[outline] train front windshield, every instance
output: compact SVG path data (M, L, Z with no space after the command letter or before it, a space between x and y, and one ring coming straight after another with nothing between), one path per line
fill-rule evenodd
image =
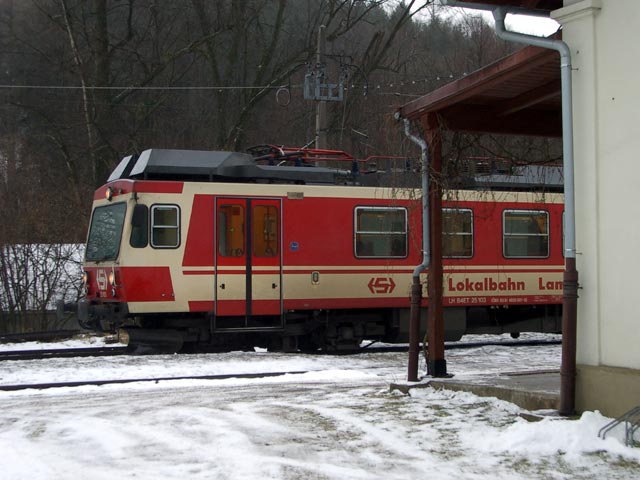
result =
M117 203L95 208L93 214L87 243L85 260L89 261L100 262L102 261L115 260L118 255L126 211L126 203Z

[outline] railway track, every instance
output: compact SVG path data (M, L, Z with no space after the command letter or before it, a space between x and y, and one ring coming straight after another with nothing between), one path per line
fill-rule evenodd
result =
M86 357L126 355L132 353L128 347L88 347L86 348L66 348L39 350L28 350L0 351L0 361L35 360L39 360L57 358Z
M161 382L180 380L221 380L233 378L242 379L275 377L287 375L299 375L309 372L305 371L286 371L259 373L231 374L222 374L210 375L139 378L100 380L89 380L24 384L0 385L0 391L17 391L31 389L41 390L68 387L95 386L147 382ZM46 350L12 351L0 352L0 360L22 360L100 356L129 355L133 352L127 347L94 347L92 348L81 348ZM503 346L510 347L556 345L562 342L558 340L516 340L512 341L452 342L445 345L446 350L480 348L488 346ZM404 345L392 346L376 346L372 344L356 351L336 352L342 355L364 353L402 353L408 351L408 346ZM318 352L318 354L326 354L326 352Z
M0 335L0 343L15 343L35 341L40 342L67 339L87 331L77 330L54 330L56 331L38 332L33 332L14 334L4 334Z
M190 380L223 380L232 378L243 379L262 378L275 377L287 375L301 375L309 371L285 371L283 372L249 373L241 374L225 374L211 375L189 376L165 377L141 378L124 379L102 380L94 380L29 384L5 385L0 385L0 391L15 391L31 389L36 389L40 390L67 387L94 386L98 386L114 384L121 384L141 382L152 382L157 383L161 381Z
M42 360L56 358L90 357L104 356L131 355L138 354L134 348L126 347L88 347L86 348L53 349L45 350L34 350L0 351L0 361L37 360ZM505 346L509 347L555 345L561 344L561 340L516 340L512 341L459 342L452 342L445 344L445 350L479 348L487 346ZM306 354L329 355L355 355L365 353L400 353L408 351L408 345L388 346L377 346L373 343L358 349L329 352L322 351L310 352L300 352ZM212 353L204 351L200 353ZM424 346L420 345L421 351Z
M515 340L511 341L494 341L472 342L453 342L445 343L445 350L468 349L479 348L487 346L503 346L514 347L556 345L562 344L562 340ZM331 352L333 354L343 355L363 353L381 353L408 352L409 348L407 345L397 346L384 346L376 347L374 343L355 350L350 350ZM419 345L420 350L424 350L424 344ZM317 352L321 354L326 354L326 352Z

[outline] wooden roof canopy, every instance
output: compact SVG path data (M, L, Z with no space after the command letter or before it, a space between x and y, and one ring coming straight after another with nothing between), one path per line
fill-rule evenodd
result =
M504 134L558 137L562 135L560 67L559 54L553 50L528 46L487 66L404 105L399 109L400 117L410 119L421 119L426 129L442 128L446 130ZM465 2L499 6L506 5L547 12L562 6L562 0L478 0Z

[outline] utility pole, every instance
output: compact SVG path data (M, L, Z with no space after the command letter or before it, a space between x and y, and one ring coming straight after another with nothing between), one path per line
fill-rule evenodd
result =
M317 104L316 119L316 139L315 146L319 149L327 149L327 104L326 100L320 99ZM326 72L325 56L326 40L326 26L322 24L319 28L318 37L316 67L316 71L321 72ZM318 80L322 83L327 79L323 78Z
M304 91L304 99L316 102L316 126L315 145L317 149L328 149L327 134L327 102L342 102L344 99L344 83L347 77L345 70L345 66L341 64L341 69L340 77L337 83L330 83L328 79L326 60L326 26L322 25L319 27L316 57L316 62L314 66L309 66L308 72L305 76Z

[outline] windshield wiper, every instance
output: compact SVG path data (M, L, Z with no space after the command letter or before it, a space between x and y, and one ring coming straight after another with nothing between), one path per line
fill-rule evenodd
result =
M109 254L107 255L103 255L103 256L96 259L88 259L88 260L93 262L98 263L108 260L113 260L116 258Z

